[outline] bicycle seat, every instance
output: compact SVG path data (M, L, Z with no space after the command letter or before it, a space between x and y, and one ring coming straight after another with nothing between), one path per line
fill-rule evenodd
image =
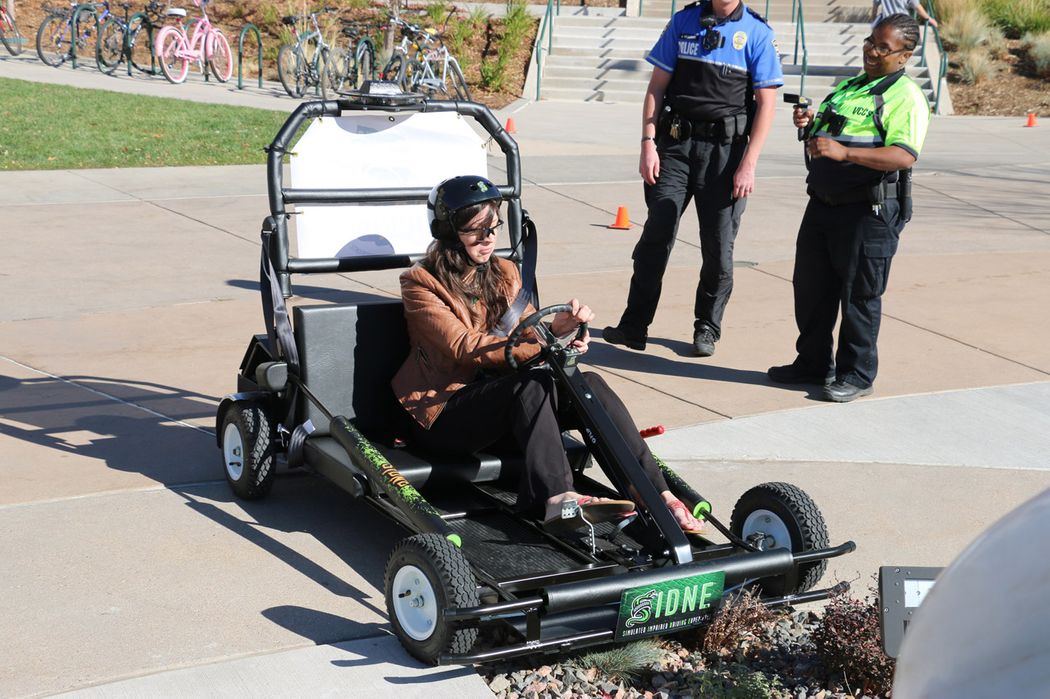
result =
M297 23L297 16L285 16L281 18L281 23L286 25L293 26Z
M132 3L128 2L122 2L118 5L122 8L126 10L130 9Z
M185 17L187 14L187 10L180 8L170 7L166 10L165 15L171 17Z

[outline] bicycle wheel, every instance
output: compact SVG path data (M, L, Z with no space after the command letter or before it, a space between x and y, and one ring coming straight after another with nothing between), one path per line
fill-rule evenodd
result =
M12 17L5 11L0 13L0 41L11 55L19 55L23 50L24 38L20 33L13 17Z
M186 49L186 41L179 28L172 26L165 26L157 36L155 52L162 72L167 80L175 85L186 81L189 70L189 59L184 56Z
M353 89L360 89L364 82L373 80L375 76L375 51L371 41L367 39L362 39L358 44L355 54L355 67L352 84Z
M52 67L58 67L69 58L69 44L67 17L60 15L53 15L46 18L39 27L36 37L36 51L41 61Z
M136 19L128 26L127 54L130 58L133 67L142 72L155 75L156 71L152 25L143 19Z
M286 44L280 47L277 57L278 76L287 93L295 99L303 96L306 85L305 75L306 67L303 57L297 46Z
M336 64L339 59L333 53L328 47L323 47L320 51L318 58L318 71L321 96L323 100L335 99L339 80L336 76L336 72L338 68Z
M208 37L207 42L210 46L209 56L207 61L213 75L221 83L226 83L232 75L233 64L231 47L226 37L217 30Z
M381 72L381 79L388 81L398 81L404 61L402 54L394 54L391 58Z
M96 61L99 71L108 75L113 73L123 60L124 55L125 29L118 21L111 20L104 23L101 28L96 46Z
M464 101L471 101L471 96L464 77L459 65L455 59L450 59L448 66L448 77L451 84L449 93L452 98Z

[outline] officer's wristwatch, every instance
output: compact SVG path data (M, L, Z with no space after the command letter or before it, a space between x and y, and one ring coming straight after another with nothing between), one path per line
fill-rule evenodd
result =
M655 141L655 136L642 136L641 138L641 142L650 141Z

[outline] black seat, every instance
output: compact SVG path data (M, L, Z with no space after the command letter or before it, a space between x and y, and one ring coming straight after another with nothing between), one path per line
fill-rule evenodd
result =
M417 488L434 483L451 481L489 482L520 469L521 455L483 453L454 458L425 455L414 449L394 447L394 437L403 437L405 432L401 426L408 417L394 396L389 383L407 355L409 347L401 300L379 300L354 304L295 307L292 313L303 381L332 414L346 416L397 470ZM333 480L342 480L348 472L359 471L346 453L329 435L329 423L324 414L305 398L300 397L300 422L309 419L317 429L304 445L306 461ZM577 441L566 437L566 446L571 450L570 461L580 467L586 459L586 449Z

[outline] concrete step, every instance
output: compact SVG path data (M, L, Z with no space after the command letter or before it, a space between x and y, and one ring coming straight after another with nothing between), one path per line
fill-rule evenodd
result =
M545 86L543 91L542 100L590 101L630 103L641 103L644 91L640 93L633 90L625 90L609 89L595 90L571 88L556 88L548 90Z
M648 52L649 47L642 49L632 49L610 48L596 49L592 47L574 47L556 46L550 56L552 58L558 56L582 58L580 57L589 57L595 59L644 59Z

